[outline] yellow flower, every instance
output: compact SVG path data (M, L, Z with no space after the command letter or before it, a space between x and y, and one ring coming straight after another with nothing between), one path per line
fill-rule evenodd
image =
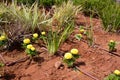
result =
M45 35L47 33L45 32L41 32L42 35Z
M35 51L35 48L33 47L30 48L32 49L30 50Z
M2 38L0 36L0 41L2 41Z
M5 40L6 38L6 37L2 35L1 38L1 40Z
M65 53L64 58L67 59L72 59L72 57L73 57L71 53Z
M30 39L27 38L23 40L24 45L25 44L29 44L30 43Z
M38 38L38 34L36 33L34 33L33 36L34 38Z
M110 43L113 43L114 41L115 40L110 40Z
M84 33L86 31L84 29L80 29L80 33Z
M81 37L82 37L82 34L76 34Z
M120 75L120 71L118 70L116 70L115 69L114 74L119 75Z
M28 44L30 45L27 45L27 49L31 49L33 47L32 44Z
M78 49L71 49L70 53L71 52L73 54L78 54Z

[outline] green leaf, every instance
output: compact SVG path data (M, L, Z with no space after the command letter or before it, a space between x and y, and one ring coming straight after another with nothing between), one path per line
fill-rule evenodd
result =
M114 74L111 74L107 76L104 80L120 80L120 76L118 76Z
M77 59L81 56L79 54L72 54L75 59Z
M70 59L67 59L63 58L63 62L66 63L68 67L72 67L75 61L75 59L74 58Z
M82 38L83 37L78 34L77 35L76 33L75 38L80 41Z

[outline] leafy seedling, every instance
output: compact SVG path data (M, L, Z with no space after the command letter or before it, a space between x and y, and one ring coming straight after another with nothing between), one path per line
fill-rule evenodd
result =
M75 38L80 41L82 38L82 34L77 34L76 33Z
M116 50L116 41L110 40L108 44L109 48L109 52L115 52Z

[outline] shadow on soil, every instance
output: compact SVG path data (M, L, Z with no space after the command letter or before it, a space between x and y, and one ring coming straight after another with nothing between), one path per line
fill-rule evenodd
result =
M9 73L5 73L3 79L4 80L11 80L15 78L16 77L15 74Z
M44 60L44 58L42 57L36 56L38 57L34 57L33 60L34 61L38 63L39 64L43 62Z
M86 66L85 62L76 62L74 65L78 67L82 65L84 66L85 64Z

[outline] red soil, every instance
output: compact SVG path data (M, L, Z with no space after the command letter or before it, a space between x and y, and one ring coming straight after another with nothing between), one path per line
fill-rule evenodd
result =
M103 80L103 78L112 72L116 69L119 69L120 71L120 57L118 56L112 55L112 54L100 49L94 46L96 45L105 49L108 50L108 41L111 39L115 40L118 42L120 41L120 37L118 34L114 33L109 33L102 30L101 24L99 19L92 19L94 31L94 35L95 43L96 43L93 47L89 47L88 44L82 41L79 41L74 38L75 33L79 33L78 27L77 26L72 34L61 47L60 50L61 51L57 53L59 54L63 54L60 52L66 52L73 48L77 48L79 50L79 54L82 56L77 60L77 66L84 71L92 75L100 80ZM37 58L29 64L29 59L23 62L17 63L13 65L9 66L6 66L0 69L2 75L2 69L5 73L5 77L1 78L0 80L93 80L93 79L83 74L84 73L77 72L71 69L69 69L65 66L60 67L60 69L56 69L55 67L55 63L62 60L61 56L59 55L49 56L45 48L35 45L37 49L40 53L38 58ZM7 52L3 57L5 58L6 62L13 61L17 60L26 56L24 52L25 51L21 51L15 50L11 52ZM79 25L89 26L90 24L90 18L88 17L84 17L84 16L80 14L77 18L76 20L76 24ZM117 53L120 53L120 45L118 45L117 48Z

